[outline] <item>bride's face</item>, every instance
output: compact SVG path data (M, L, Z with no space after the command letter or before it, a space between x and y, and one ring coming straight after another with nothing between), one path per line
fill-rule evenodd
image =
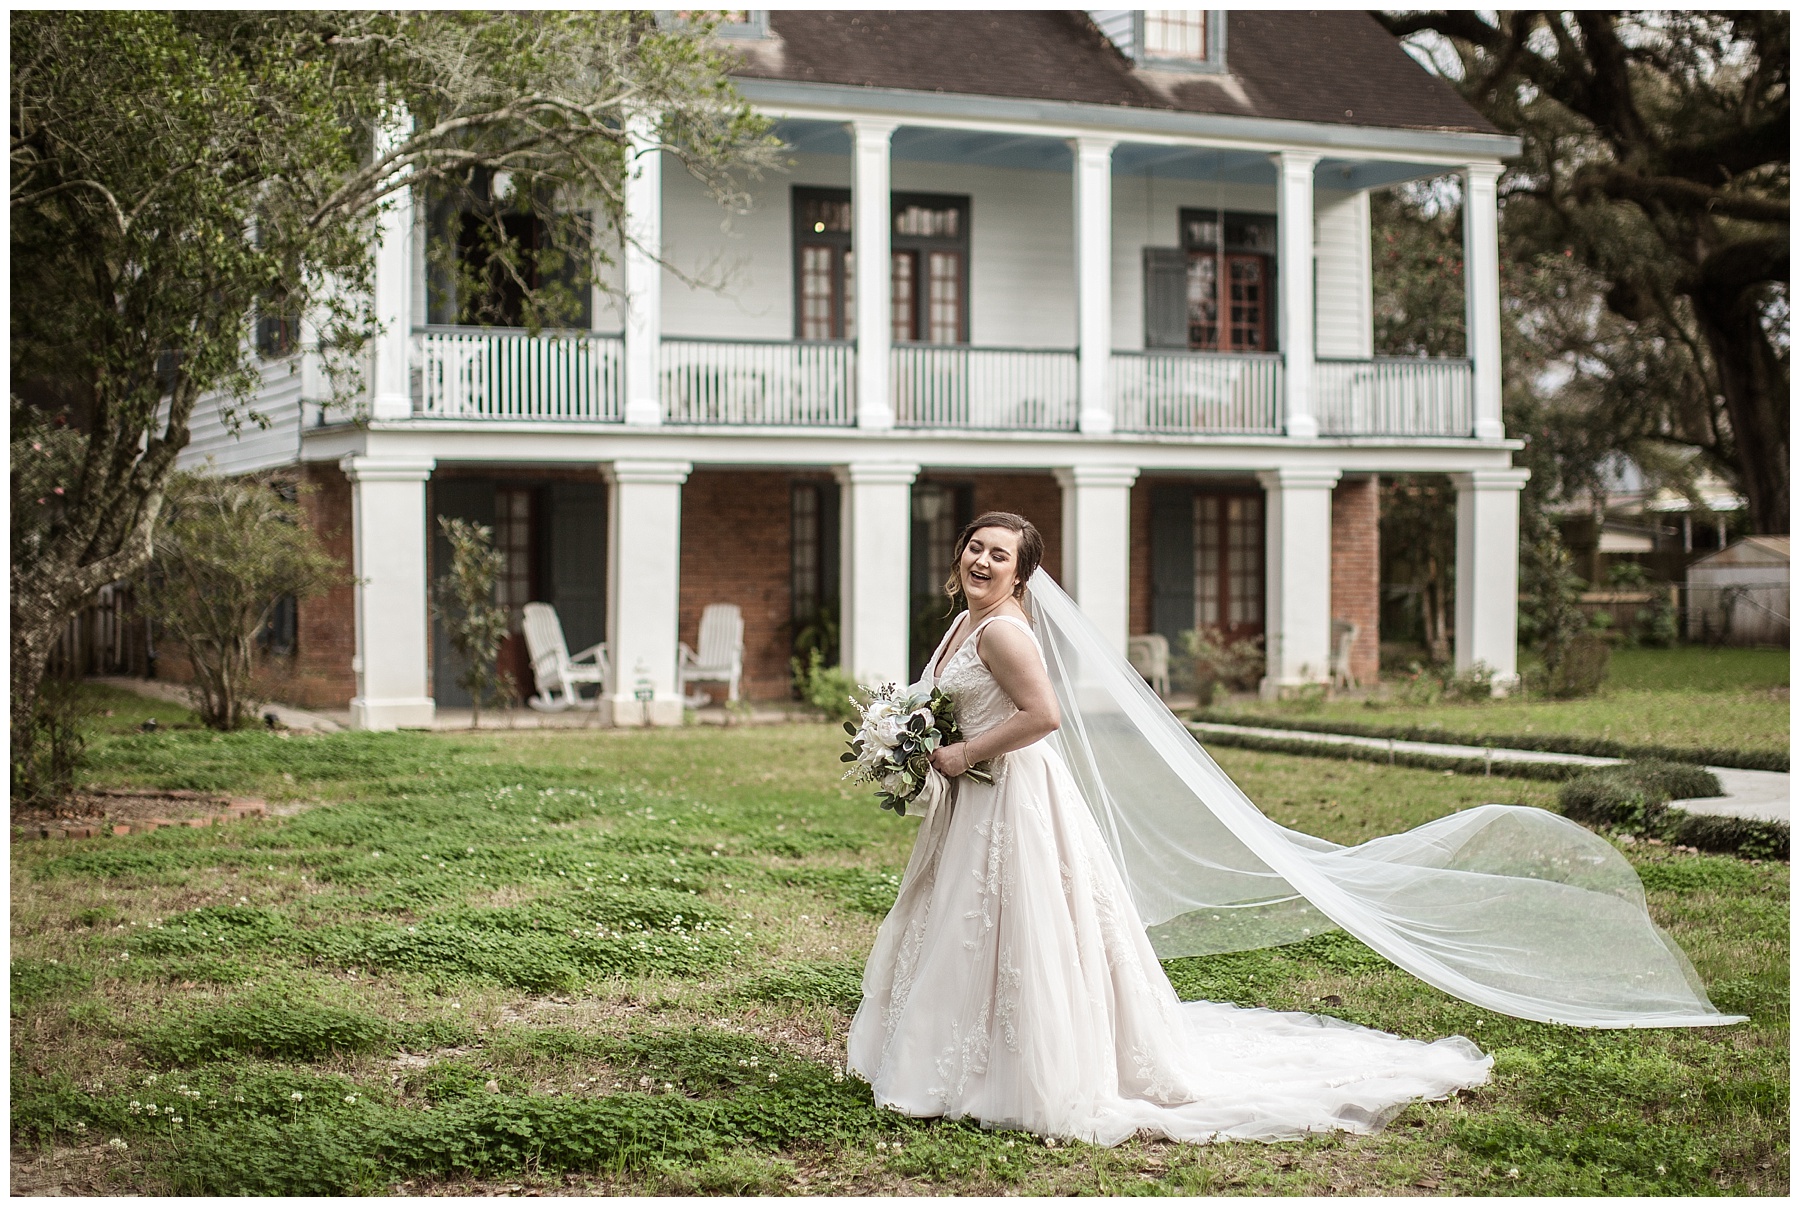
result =
M1003 527L986 527L976 531L964 547L959 565L962 587L971 609L979 611L997 604L1013 595L1017 580L1017 555L1020 538L1019 534Z

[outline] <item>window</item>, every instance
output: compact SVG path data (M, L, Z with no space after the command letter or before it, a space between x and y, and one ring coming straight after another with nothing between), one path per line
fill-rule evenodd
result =
M1144 47L1146 56L1154 58L1176 58L1202 60L1207 57L1206 10L1144 10Z
M512 611L516 625L519 609L536 598L534 544L535 492L528 488L500 488L495 491L494 547L502 558L502 569L496 585L496 603Z
M1261 497L1250 495L1224 495L1204 493L1193 496L1194 619L1197 628L1218 630L1233 638L1253 636L1263 630L1263 521Z
M821 488L816 483L794 484L791 495L791 564L793 607L792 615L796 621L811 619L822 602L822 576Z
M968 230L969 200L965 197L928 194L896 194L893 201L892 247L894 260L893 337L896 342L927 342L935 344L968 343Z
M891 338L894 342L966 343L968 339L968 198L918 194L894 196L890 270ZM851 198L849 191L799 187L793 192L796 335L802 340L846 340L855 339L855 285Z
M1273 296L1275 221L1272 216L1222 211L1182 210L1181 215L1182 240L1186 258L1187 344L1191 349L1232 352L1266 352L1274 349Z

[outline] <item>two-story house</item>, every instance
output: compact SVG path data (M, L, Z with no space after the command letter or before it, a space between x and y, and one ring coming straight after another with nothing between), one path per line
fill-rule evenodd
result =
M1266 639L1270 689L1325 680L1335 618L1357 623L1360 674L1375 672L1378 602L1376 478L1383 473L1448 472L1458 484L1456 661L1515 674L1518 489L1501 415L1496 179L1518 142L1497 132L1361 12L1090 11L747 11L722 31L738 57L736 84L791 148L791 169L758 183L750 212L728 217L655 150L634 157L626 222L646 249L627 252L612 291L595 291L588 330L547 332L459 325L468 309L428 278L428 245L456 228L404 198L386 212L374 294L381 321L364 415L354 420L312 402L317 373L305 349L266 362L265 429L234 436L201 415L187 457L230 472L293 464L313 484L313 511L354 566L355 585L297 610L293 690L370 728L420 725L460 696L427 597L444 557L437 515L489 522L507 559L501 601L553 603L574 649L604 638L615 670L605 710L615 722L678 723L677 641L693 642L706 604L737 603L745 620L746 694L785 696L795 632L826 610L840 618L842 663L865 682L914 672L932 644L917 634L960 523L990 507L1024 512L1046 533L1049 569L1122 649L1129 634L1207 628ZM1373 356L1370 191L1449 172L1464 181L1468 358L1455 361ZM697 270L724 266L723 286L689 285Z

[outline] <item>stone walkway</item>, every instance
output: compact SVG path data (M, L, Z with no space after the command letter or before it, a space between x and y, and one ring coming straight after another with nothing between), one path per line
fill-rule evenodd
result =
M1227 724L1216 722L1190 722L1190 728L1201 734L1211 732L1310 742L1326 745L1352 745L1380 751L1406 752L1453 758L1492 759L1496 761L1550 763L1601 766L1617 764L1627 760L1584 755L1390 739ZM1671 805L1690 813L1740 817L1790 823L1790 777L1788 773L1709 767L1726 791L1724 796L1673 801Z

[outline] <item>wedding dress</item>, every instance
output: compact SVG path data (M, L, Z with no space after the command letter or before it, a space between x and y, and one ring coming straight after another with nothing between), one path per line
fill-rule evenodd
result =
M940 668L941 642L923 677L953 697L966 736L979 736L1017 712L979 657L979 635L990 623L1012 623L1030 634L1045 658L1064 718L1058 734L997 758L993 785L957 778L945 804L926 813L893 907L877 934L848 1041L848 1066L870 1083L877 1102L916 1117L975 1118L985 1125L1114 1145L1139 1130L1177 1140L1286 1139L1321 1130L1376 1131L1407 1104L1485 1082L1492 1060L1462 1036L1425 1043L1315 1015L1178 1000L1157 958L1286 942L1341 925L1416 975L1482 1004L1528 1016L1533 991L1592 1025L1693 1025L1737 1021L1712 1009L1684 957L1647 919L1641 894L1616 893L1622 860L1604 840L1549 814L1580 834L1530 828L1526 854L1506 843L1508 814L1543 812L1488 805L1441 821L1485 815L1486 823L1428 827L1351 849L1286 830L1258 814L1041 569L1030 583L1031 624L1003 615L980 623ZM1600 929L1599 940L1628 948L1573 972L1556 948L1575 922ZM1495 911L1504 932L1521 916L1544 932L1488 935L1483 909ZM1552 907L1531 899L1521 915L1508 898L1550 887ZM1237 798L1195 776L1209 766ZM1530 860L1548 861L1558 879L1546 880Z

